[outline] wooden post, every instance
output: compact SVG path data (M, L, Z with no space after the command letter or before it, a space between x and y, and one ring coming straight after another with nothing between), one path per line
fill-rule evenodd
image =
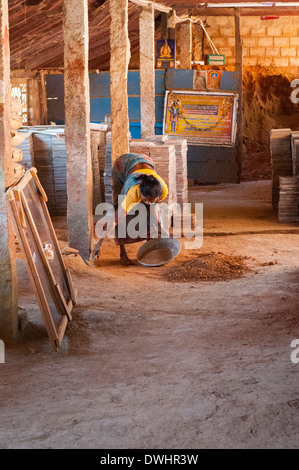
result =
M161 12L161 39L168 39L168 14L163 12Z
M238 77L238 92L239 98L238 102L237 125L238 123L236 140L237 152L238 176L238 180L240 183L242 171L243 149L243 67L242 46L242 42L240 30L240 8L235 8L235 48L236 66L236 70Z
M176 38L175 20L175 12L173 9L168 15L168 35L168 39L173 40Z
M90 105L88 63L88 2L84 0L63 0L64 61L65 73L64 77L65 97L65 130L67 161L67 192L68 198L67 215L69 246L78 249L83 259L88 259L93 239L93 225L92 192L93 188L90 140Z
M46 125L48 124L47 111L47 106L46 85L46 75L44 71L40 71L39 78L39 83L40 103L40 124L42 125Z
M179 24L177 28L176 34L177 42L177 48L179 52L180 69L191 69L192 49L192 24L189 20L187 22Z
M155 33L154 10L153 5L141 8L139 27L140 33L140 86L141 108L141 139L155 135Z
M128 0L109 0L110 16L111 20L110 27L110 85L111 107L111 158L113 163L118 156L129 152L129 127L128 104L127 82L129 59L130 61L130 44L128 34Z
M11 136L10 113L10 60L9 37L8 12L8 0L0 0L0 24L1 34L0 57L0 235L0 313L0 339L11 338L15 338L18 330L18 310L17 287L17 277L15 255L15 238L12 230L11 223L8 217L7 204L5 193L6 188L14 181L11 175Z

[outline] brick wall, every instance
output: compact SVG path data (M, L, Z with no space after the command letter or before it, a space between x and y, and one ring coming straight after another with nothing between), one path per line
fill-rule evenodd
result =
M286 69L290 72L299 73L299 17L281 17L277 19L269 20L263 20L259 17L241 17L241 33L243 49L243 62L244 66L252 66L277 67ZM207 17L207 31L218 50L220 54L226 55L226 66L233 66L235 63L235 30L234 17L215 17ZM204 54L211 54L212 52L205 39Z

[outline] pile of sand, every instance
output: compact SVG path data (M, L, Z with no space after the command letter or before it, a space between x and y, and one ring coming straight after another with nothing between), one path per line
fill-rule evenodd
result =
M201 254L195 258L192 259L163 273L163 279L169 282L187 282L210 281L224 281L238 278L244 275L245 272L249 271L248 267L244 262L248 257L234 256L230 256L220 252L216 253Z
M249 181L263 179L271 179L270 140L270 133L271 129L289 127L293 130L297 130L297 125L299 106L292 103L290 97L292 89L290 84L295 77L282 72L276 68L268 68L260 67L244 67L243 82L244 97L243 102L243 158L242 181Z

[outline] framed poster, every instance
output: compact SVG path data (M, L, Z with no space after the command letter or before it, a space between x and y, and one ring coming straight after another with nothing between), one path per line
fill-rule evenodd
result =
M156 69L175 68L175 40L163 39L161 40L156 40Z
M236 119L238 100L238 95L232 92L215 92L183 90L166 91L164 107L163 134L165 134L187 138L188 142L200 144L234 146L236 135Z

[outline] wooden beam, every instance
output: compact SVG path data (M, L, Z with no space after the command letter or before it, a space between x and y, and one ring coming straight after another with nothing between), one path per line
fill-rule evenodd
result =
M110 84L111 106L111 129L112 163L119 156L129 152L129 126L128 105L127 82L128 68L130 57L130 44L128 34L128 0L109 0L110 15L111 19L110 32L110 48L111 52L110 63Z
M14 182L12 175L10 108L10 60L9 37L8 12L8 0L0 0L0 32L1 36L0 55L0 164L0 256L0 303L1 307L0 314L0 323L1 339L10 338L16 338L18 330L18 305L17 282L17 276L15 256L15 237L12 228L11 222L8 215L7 204L5 193L7 187Z
M242 171L243 151L243 69L242 46L242 42L240 28L240 9L236 7L235 12L235 62L236 70L238 77L238 93L239 97L238 101L237 124L237 136L236 141L237 151L238 173L238 179L240 183Z
M80 254L84 260L88 260L93 240L93 209L92 205L93 189L91 154L90 143L90 105L88 63L88 17L87 2L83 0L63 0L64 63L65 67L64 81L65 101L65 133L67 160L67 193L68 197L67 216L69 245L79 250Z
M155 33L154 10L153 6L143 7L140 13L140 88L141 110L141 139L155 135Z

